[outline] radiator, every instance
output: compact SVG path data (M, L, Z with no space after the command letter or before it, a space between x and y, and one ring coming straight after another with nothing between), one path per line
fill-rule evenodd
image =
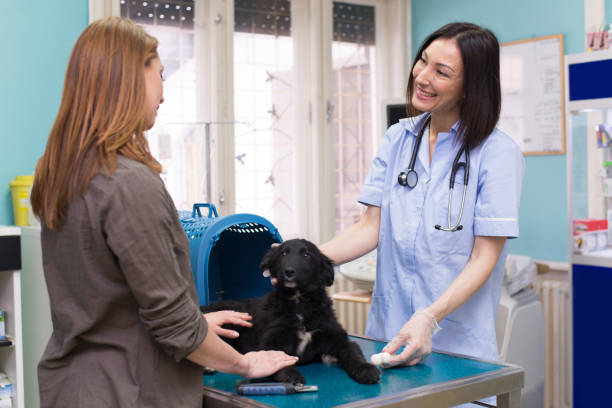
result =
M570 408L572 404L572 346L571 323L571 311L569 285L567 281L545 280L539 280L536 285L542 302L543 310L545 349L545 373L544 396L544 408Z
M334 307L338 320L347 332L351 334L361 335L365 335L365 329L367 316L370 304L358 302L340 300L334 297L334 294L357 291L362 289L349 280L343 277L340 273L336 273L334 284L331 289L331 294L334 301Z

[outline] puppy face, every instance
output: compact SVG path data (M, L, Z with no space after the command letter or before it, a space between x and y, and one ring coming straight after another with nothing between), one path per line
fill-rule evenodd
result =
M332 261L320 252L314 244L306 240L300 239L294 239L286 241L277 247L271 248L265 255L260 265L260 269L266 269L270 270L271 277L277 280L276 288L294 288L303 289L314 288L322 286L330 286L333 284L334 274Z

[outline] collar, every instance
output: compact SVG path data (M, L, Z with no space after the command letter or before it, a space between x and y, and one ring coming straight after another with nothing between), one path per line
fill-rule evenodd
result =
M407 132L414 137L417 137L419 131L425 122L427 117L428 113L424 113L418 116L400 119L399 121Z
M426 112L418 116L407 118L400 119L399 121L407 132L414 137L416 137L421 127L425 123L426 117L430 113ZM449 133L441 133L444 134L452 135L454 138L457 134L458 128L461 120L457 120L451 127Z

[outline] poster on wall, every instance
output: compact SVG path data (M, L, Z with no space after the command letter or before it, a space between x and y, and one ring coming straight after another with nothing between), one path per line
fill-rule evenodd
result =
M514 139L525 155L565 154L565 144L563 44L563 34L557 34L512 42L502 43L500 49L500 75L502 95L502 106L500 118L497 127Z

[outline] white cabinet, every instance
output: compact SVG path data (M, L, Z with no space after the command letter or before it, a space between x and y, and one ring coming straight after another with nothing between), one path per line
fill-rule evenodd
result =
M22 323L20 268L20 259L21 255L19 249L21 238L21 232L20 227L0 226L0 307L5 313L5 333L13 339L11 346L0 347L0 370L5 372L13 384L12 403L13 408L25 408L24 401Z
M25 403L27 408L36 408L40 407L37 371L38 365L52 332L52 325L48 293L42 265L42 254L40 236L40 226L36 227L21 227L22 277L21 287L23 295L22 302L23 328L24 339L23 346L25 358L24 364Z

